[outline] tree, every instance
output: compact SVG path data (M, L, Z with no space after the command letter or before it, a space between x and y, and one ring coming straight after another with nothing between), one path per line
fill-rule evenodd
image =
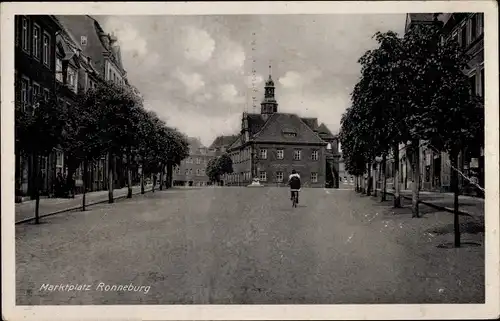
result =
M207 164L206 173L209 178L211 182L220 182L221 175L233 173L232 160L230 156L226 153L218 157L211 159Z
M87 98L84 102L84 107L101 108L99 124L101 141L104 148L107 152L108 164L108 189L109 203L114 203L113 192L113 177L115 157L122 157L122 155L130 155L132 147L138 144L137 128L142 101L140 99L131 88L115 84L111 82L104 82L99 84L95 90ZM129 181L129 192L129 196L131 193L131 187Z
M30 156L33 161L34 182L34 196L36 200L35 211L35 223L39 224L40 185L42 177L40 170L43 158L49 155L55 148L59 146L63 139L63 129L66 122L67 109L58 102L54 95L49 96L51 97L44 98L40 96L34 98L33 106L16 106L15 115L15 134L16 148L18 155L22 153Z
M83 187L82 210L85 211L86 203L86 195L88 184L88 165L95 161L104 155L104 147L101 135L103 129L99 126L101 121L103 108L102 110L99 105L88 103L94 100L95 91L90 90L85 93L78 96L76 105L72 106L68 111L68 116L64 128L64 139L62 145L63 150L69 163L68 168L68 180L72 177L77 167L83 163L83 173L82 177L83 183Z

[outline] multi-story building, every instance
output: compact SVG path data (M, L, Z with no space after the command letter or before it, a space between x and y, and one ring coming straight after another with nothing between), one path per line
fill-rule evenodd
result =
M16 108L32 108L35 99L46 99L55 94L55 52L56 34L60 31L60 27L55 17L50 15L15 15L15 102ZM16 201L20 201L27 196L34 197L34 160L32 155L22 155L16 148ZM54 164L62 165L62 154L57 152L47 156L42 157L41 166L41 194L48 194L51 186L50 169Z
M125 70L122 63L120 46L119 48L116 37L105 32L97 20L90 16L86 15L61 15L56 17L72 36L73 41L79 46L80 66L83 64L83 68L79 68L75 82L76 81L87 89L95 86L100 81L111 81L120 85L129 86ZM107 157L103 156L100 160L89 166L89 185L90 190L102 190L107 189L108 181L108 169L109 161ZM114 170L113 171L114 188L120 188L125 186L127 177L126 172L125 159L122 157L115 157L113 163ZM81 186L82 178L82 170L79 168L76 175L77 185Z
M241 131L237 139L226 149L233 162L234 173L225 176L225 185L247 185L256 177L264 185L284 186L288 178L293 168L301 175L304 186L317 187L325 187L328 177L332 177L331 181L338 181L337 138L331 134L324 124L318 125L317 118L302 118L294 114L278 112L278 104L275 98L275 86L270 74L265 84L265 97L261 104L261 114L243 113Z
M483 40L484 24L484 18L482 13L447 13L443 14L423 13L413 13L407 15L405 32L409 31L414 25L434 23L435 19L441 21L443 26L443 40L455 39L469 57L468 68L462 71L470 78L471 91L483 98L485 88L484 81L484 44ZM437 152L430 147L426 147L425 141L420 143L419 157L421 172L421 190L450 191L451 166L448 154L444 152ZM478 182L480 186L484 186L484 146L478 146L468 149L467 153L461 153L459 160L460 166L465 174ZM402 189L411 188L412 172L409 159L406 152L405 144L400 144L400 158L398 162L400 177L399 183ZM475 193L475 188L468 188L472 186L459 175L460 180L465 192ZM393 187L393 182L391 181L388 186Z
M174 167L173 172L173 186L205 186L210 185L210 181L206 173L206 169L208 162L216 156L215 151L203 146L199 139L195 138L189 138L189 156L181 161L179 166Z

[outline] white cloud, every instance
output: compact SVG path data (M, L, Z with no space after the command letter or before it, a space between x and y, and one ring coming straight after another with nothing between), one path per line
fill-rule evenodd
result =
M226 70L233 71L237 73L243 73L243 67L245 62L246 56L243 47L239 44L233 41L225 39L217 45L217 55L218 65L221 69Z
M215 40L211 37L209 33L204 30L193 27L185 27L184 30L184 37L182 43L182 49L186 58L194 61L203 63L208 61L211 58L215 48Z
M253 86L258 87L263 81L263 77L259 74L255 74L255 77L254 75L250 75L246 77L246 86L249 88L253 88Z
M302 73L295 71L288 71L284 76L279 78L279 82L286 88L295 88L302 87L310 83L321 75L321 72L313 68L312 70Z
M183 83L186 88L186 90L188 94L192 94L205 87L205 83L201 74L195 73L188 74L180 70L176 70L173 75Z
M219 93L221 100L222 100L229 103L235 104L239 104L244 103L245 100L244 97L237 95L239 94L234 84L225 84L219 86Z
M106 20L105 28L106 32L113 34L118 38L118 43L123 50L131 52L136 53L141 56L148 54L147 42L139 33L134 26L128 23L120 18L116 17L112 17Z

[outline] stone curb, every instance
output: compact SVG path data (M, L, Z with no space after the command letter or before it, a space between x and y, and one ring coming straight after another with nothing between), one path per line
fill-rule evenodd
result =
M39 214L39 219L46 217L55 215L63 213L75 212L80 210L82 209L82 205L78 205L78 206L71 207L53 212L48 213L40 215ZM105 199L105 200L96 201L91 203L86 204L86 207L88 207L101 204L106 203L110 200L109 199ZM24 219L15 222L15 225L26 223L32 221L36 220L35 216L30 218ZM114 201L120 200L125 198L128 196L126 195L122 195L120 196L114 197ZM145 193L151 192L152 190L150 187L149 189L145 189ZM137 195L141 194L141 191L137 191L139 192L132 193L132 195ZM158 190L154 189L156 190L154 191L160 191Z

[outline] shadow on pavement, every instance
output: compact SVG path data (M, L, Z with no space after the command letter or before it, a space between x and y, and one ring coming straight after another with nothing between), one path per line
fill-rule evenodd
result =
M485 231L485 225L479 222L466 222L460 224L460 229L461 233L466 234L473 234L484 233ZM429 229L428 232L433 234L440 235L450 234L454 233L454 225L452 224L447 224L449 225L441 226Z

